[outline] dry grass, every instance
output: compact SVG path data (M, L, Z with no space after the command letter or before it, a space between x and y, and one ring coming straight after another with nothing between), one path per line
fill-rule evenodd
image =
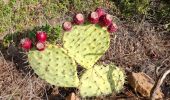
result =
M112 34L110 50L106 54L106 58L104 58L112 61L121 66L125 68L126 67L141 66L142 68L142 65L150 63L151 64L160 60L164 57L166 58L167 55L166 54L167 49L164 47L162 37L161 37L162 35L156 32L150 24L146 22L142 22L142 25L140 26L141 23L132 23L130 26L125 23L120 24L119 29L120 29L116 34ZM135 27L138 26L139 26L139 27Z
M36 100L41 99L45 92L45 87L47 84L43 81L36 77L35 74L31 74L30 72L26 73L24 73L18 70L17 69L13 62L5 60L3 57L3 55L1 55L0 58L0 99L3 100L11 99L16 100L25 100L32 99Z

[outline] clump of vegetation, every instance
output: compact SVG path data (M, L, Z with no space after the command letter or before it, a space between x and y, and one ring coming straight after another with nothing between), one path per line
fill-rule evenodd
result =
M148 9L149 11L149 6L150 0L114 0L112 1L116 1L115 2L120 9L123 13L124 14L127 16L130 16L128 17L138 14L139 15L143 14L147 14Z
M15 32L33 28L33 27L42 26L46 24L53 25L51 22L58 22L58 18L59 19L63 20L61 19L65 18L65 15L70 14L76 12L83 12L87 10L93 9L98 6L102 6L102 0L92 0L87 1L81 0L66 0L62 1L50 0L44 0L40 2L37 0L18 0L20 1L14 0L9 0L9 2L4 2L4 0L0 0L0 26L1 24L0 31L0 36L4 34L5 33L13 33ZM70 12L70 8L71 10L73 12Z
M37 31L41 31L46 32L48 37L47 38L49 42L49 43L54 44L56 44L57 41L61 41L61 35L62 37L61 31L62 33L62 29L61 25L57 25L54 27L50 25L46 24L47 25L44 25L40 27L36 27L31 30L29 30L22 32L17 32L9 34L8 34L4 37L3 42L4 47L7 47L10 43L14 42L12 43L15 43L15 45L19 45L18 44L20 40L19 39L27 37L33 40L35 40L36 35Z
M159 6L154 9L155 13L154 16L155 14L155 19L159 21L159 23L168 24L170 24L170 12L169 14L170 10L170 2L167 1L167 0L163 0L157 5Z
M113 0L118 8L119 8L123 15L125 15L125 16L130 18L132 17L136 17L140 19L141 17L141 15L145 15L146 18L150 20L150 18L153 22L154 21L156 20L157 22L167 24L168 27L169 25L170 19L169 15L170 17L170 2L166 0L164 0L156 2L149 0Z

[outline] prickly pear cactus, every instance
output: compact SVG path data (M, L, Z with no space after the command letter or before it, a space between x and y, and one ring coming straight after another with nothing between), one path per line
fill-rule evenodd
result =
M64 45L64 48L68 51L68 55L75 59L77 62L85 68L88 69L92 67L97 61L106 51L109 47L110 43L110 38L109 34L106 29L99 26L100 25L90 24L83 24L85 25L73 26L72 30L64 33L63 41Z
M123 87L123 83L124 85L125 79L124 72L120 69L119 68L114 66L115 65L109 65L105 67L106 66L100 65L95 65L94 68L88 69L82 76L80 80L80 84L79 88L80 90L80 94L82 97L86 97L89 96L87 97L95 96L104 95L112 93L113 91L115 92L119 92Z
M16 37L23 37L18 45L16 40L16 44L21 47L17 48L25 51L28 56L28 61L30 65L36 74L42 79L53 85L60 87L75 87L80 90L80 95L83 97L89 97L96 96L105 95L109 94L113 92L119 92L123 87L125 80L124 72L113 64L104 66L105 65L96 65L96 63L104 54L108 49L110 45L110 33L114 33L118 30L118 26L114 23L111 15L106 12L103 8L98 8L89 14L87 19L83 14L79 13L74 16L72 21L65 21L62 25L63 30L64 34L62 38L63 43L61 45L63 46L51 45L56 43L55 39L59 39L58 35L52 33L58 32L59 35L61 31L60 27L50 27L50 25L43 26L40 30L34 33L35 29L28 34L23 35L17 34ZM86 71L84 72L77 69L77 65L81 65ZM3 43L9 43L8 39L11 40L13 36L7 36L7 40ZM86 18L89 22L84 22ZM80 77L77 76L80 75Z
M28 60L30 64L35 72L40 78L44 79L51 84L54 85L62 87L77 87L79 84L79 80L77 74L76 67L77 69L75 61L66 54L65 50L57 46L52 45L48 45L45 50L40 52L40 51L35 50L29 51L28 56Z

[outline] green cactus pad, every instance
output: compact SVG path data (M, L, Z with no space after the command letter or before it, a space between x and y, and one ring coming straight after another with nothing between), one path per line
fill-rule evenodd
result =
M79 87L80 91L80 95L83 97L89 97L102 95L106 95L112 93L112 91L117 92L119 92L123 87L125 80L124 72L120 69L119 68L114 66L115 65L109 65L105 67L106 66L100 65L95 65L94 68L88 69L82 76L80 80L80 85Z
M114 92L119 93L122 88L123 90L123 86L125 82L125 77L126 79L124 71L123 70L123 69L117 67L113 64L111 64L106 67L109 67L108 74L108 75L110 79L109 78L109 83L111 83L111 85L110 85Z
M79 84L79 80L77 74L76 68L76 64L74 60L71 59L65 52L65 50L57 46L52 45L48 45L44 51L41 51L33 50L28 53L28 60L30 64L35 72L40 78L44 79L49 83L53 85L59 86L62 87L77 87Z
M110 43L110 38L109 34L106 29L106 28L103 27L103 28L97 25L91 24L85 24L87 25L82 25L76 26L78 25L73 26L72 30L64 33L63 41L64 45L64 48L68 51L68 55L75 59L76 61L77 62L85 68L88 69L92 67L97 61L106 51L109 47Z

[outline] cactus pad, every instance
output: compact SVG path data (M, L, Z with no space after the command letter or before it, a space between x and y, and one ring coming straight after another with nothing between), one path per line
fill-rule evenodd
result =
M53 85L59 86L62 87L77 87L79 84L79 80L77 76L76 65L75 61L66 54L64 49L61 48L57 46L52 45L48 45L45 50L40 52L41 51L33 50L28 53L28 59L30 64L35 72L40 78L44 79L49 83Z
M95 65L94 68L88 69L82 76L80 80L80 85L79 87L80 91L80 95L83 97L88 97L86 96L90 97L93 96L106 95L112 93L112 91L117 92L119 92L123 87L125 79L123 71L113 65L109 65L105 67L106 66L100 65Z
M73 30L64 33L63 41L64 45L64 48L68 51L68 55L75 59L76 61L77 62L85 68L88 69L92 67L97 61L106 51L109 47L110 43L110 38L109 34L105 28L103 26L103 28L98 25L90 24L86 24L84 25L78 25L80 26L75 25L72 29Z

